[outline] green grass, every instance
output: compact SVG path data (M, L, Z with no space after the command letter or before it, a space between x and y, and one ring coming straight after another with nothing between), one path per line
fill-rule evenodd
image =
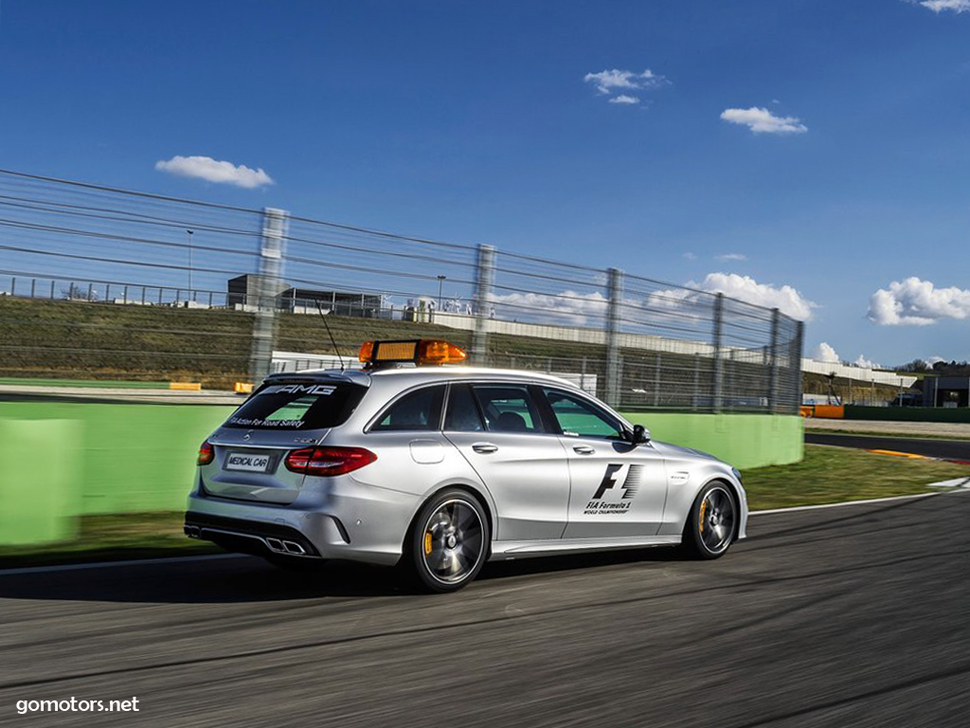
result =
M0 546L0 565L7 568L45 564L59 564L107 560L152 558L213 553L222 553L214 544L185 537L182 530L184 516L183 512L154 512L130 514L86 516L80 518L80 536L74 541L36 546Z
M842 448L806 445L805 460L796 464L746 470L743 475L750 508L755 510L924 493L935 489L926 488L929 483L970 476L970 467L929 460L912 460ZM213 545L184 537L182 530L183 514L178 511L140 514L83 517L81 521L81 535L76 541L36 547L0 547L0 566L11 567L41 564L176 556L222 552Z
M933 460L913 459L877 454L846 448L806 445L804 459L797 464L750 469L742 473L751 510L821 504L851 500L859 500L929 492L928 484L960 477L970 477L970 467Z

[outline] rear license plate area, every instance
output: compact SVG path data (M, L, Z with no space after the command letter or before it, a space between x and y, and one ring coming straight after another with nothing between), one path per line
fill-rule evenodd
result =
M228 471L235 471L265 473L269 470L272 462L272 456L268 454L251 453L241 452L230 452L226 458L224 469Z

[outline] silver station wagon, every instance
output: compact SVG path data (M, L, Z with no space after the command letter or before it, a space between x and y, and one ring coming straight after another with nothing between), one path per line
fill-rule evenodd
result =
M705 453L651 440L649 433L571 383L545 374L458 366L465 352L442 340L365 343L361 355L365 370L319 370L271 375L202 445L185 521L186 535L214 542L229 550L260 555L283 567L340 558L409 568L425 588L441 592L457 590L475 578L486 561L556 554L681 544L697 558L716 559L746 533L747 505L739 471Z

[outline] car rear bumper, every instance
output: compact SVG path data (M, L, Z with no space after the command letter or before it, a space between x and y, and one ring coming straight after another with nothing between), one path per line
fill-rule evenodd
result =
M217 498L195 492L189 498L184 527L187 536L211 541L229 550L262 556L283 555L300 559L344 559L391 566L400 559L405 535L418 502L393 491L367 492L374 489L358 489L358 496L330 498L329 506L314 501L301 506L299 500L291 506L277 506Z
M278 554L311 559L322 559L320 552L300 531L285 525L208 515L196 512L188 511L185 517L184 531L187 536L211 541L231 551L263 556Z

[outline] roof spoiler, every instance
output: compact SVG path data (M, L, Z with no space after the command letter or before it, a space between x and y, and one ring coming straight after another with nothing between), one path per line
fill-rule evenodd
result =
M325 382L342 381L368 387L371 383L371 376L366 372L359 370L350 370L331 369L327 370L307 370L295 372L282 372L270 374L264 379L264 383L297 383L310 381L317 382Z

